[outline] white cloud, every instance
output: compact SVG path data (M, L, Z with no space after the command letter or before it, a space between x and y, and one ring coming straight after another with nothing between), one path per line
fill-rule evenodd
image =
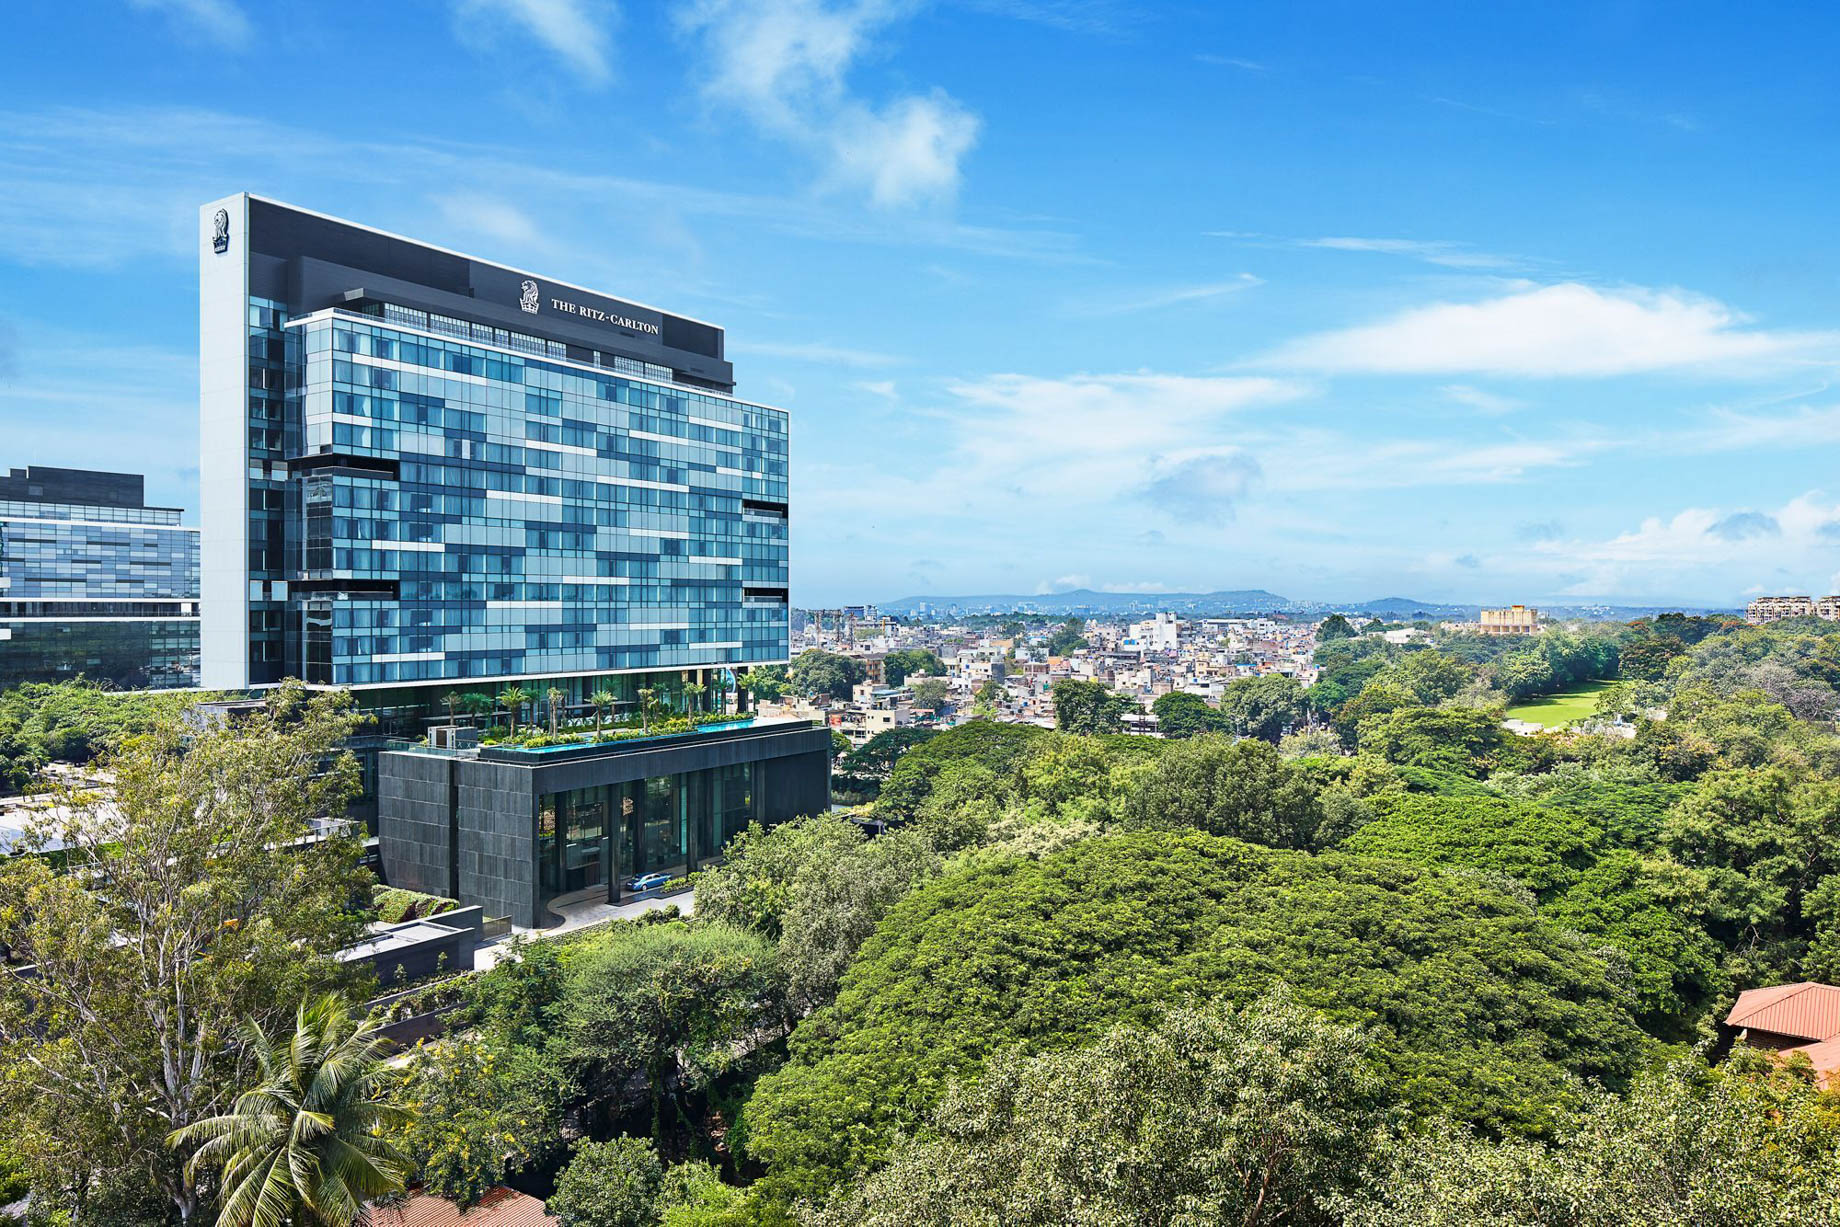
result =
M1197 62L1213 66L1238 68L1250 72L1267 72L1267 65L1248 59L1211 53L1196 53L1193 58Z
M1818 492L1809 492L1773 509L1689 507L1667 517L1649 516L1637 527L1601 540L1547 540L1534 544L1532 559L1543 571L1571 577L1563 595L1609 595L1681 590L1744 592L1760 574L1787 574L1819 579L1832 568L1835 543L1827 529L1840 520L1840 504L1826 502Z
M1439 389L1450 401L1489 415L1504 415L1524 406L1522 401L1468 385L1454 384L1444 386Z
M763 130L805 147L823 163L829 186L863 189L878 206L903 206L956 193L961 162L976 141L980 120L940 89L897 97L878 107L852 93L846 80L851 70L872 48L875 37L914 10L912 0L852 0L840 4L817 0L699 0L681 13L681 28L702 41L708 71L699 74L705 96L742 113Z
M1072 315L1100 317L1140 312L1212 300L1239 293L1263 284L1261 279L1249 273L1241 273L1227 280L1209 283L1180 285L1148 290L1095 293L1083 296L1066 307Z
M891 214L813 200L804 194L778 197L644 179L529 160L498 146L359 139L216 111L182 107L48 108L0 112L0 256L27 264L107 268L142 259L195 261L196 207L222 185L261 184L268 193L460 248L476 233L480 219L465 216L466 201L485 202L501 260L572 268L576 282L613 284L634 295L682 296L695 289L696 237L724 233L741 224L833 243L940 248L1002 258L1062 264L1081 261L1073 235L1041 229L973 226L923 214ZM430 233L425 199L402 196L402 183L434 184L450 203L433 214L443 225ZM633 223L632 242L609 246L603 219L614 214ZM516 208L495 206L508 182L520 185ZM529 246L515 238L528 222L548 243Z
M611 79L610 53L611 31L619 16L618 7L609 0L460 0L454 16L463 39L498 51L496 35L507 27L519 29L543 46L586 83L600 85Z
M895 401L899 399L898 391L895 382L891 380L864 380L855 382L851 385L857 389L886 400Z
M479 193L464 192L435 196L432 200L443 219L457 231L475 233L511 244L534 245L540 241L541 229L534 220L521 210L507 202Z
M1746 328L1744 316L1711 299L1683 292L1640 289L1602 290L1576 282L1525 288L1475 303L1437 303L1407 310L1375 323L1301 338L1268 355L1265 364L1337 372L1400 374L1482 373L1503 376L1562 377L1609 376L1690 368L1702 373L1738 373L1795 362L1831 359L1840 345L1838 334L1769 332Z
M1445 267L1477 270L1515 267L1523 263L1519 258L1475 250L1467 244L1450 240L1418 240L1391 238L1329 236L1294 240L1297 246L1350 252L1375 253L1408 257Z
M165 12L176 21L224 47L235 50L245 48L251 40L252 30L248 17L233 0L129 0L132 7L145 11Z
M1144 501L1179 521L1221 524L1233 519L1237 507L1263 475L1257 460L1242 450L1231 449L1154 464L1151 478L1139 492Z

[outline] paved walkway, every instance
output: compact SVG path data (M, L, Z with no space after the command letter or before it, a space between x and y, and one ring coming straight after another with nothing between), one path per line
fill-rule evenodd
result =
M674 905L686 916L694 911L694 890L661 898L647 898L620 904L612 904L603 900L580 902L550 909L564 917L561 924L544 929L514 928L513 935L529 938L552 937L586 928L616 919L630 919ZM482 971L491 969L507 951L509 938L475 950L475 969Z

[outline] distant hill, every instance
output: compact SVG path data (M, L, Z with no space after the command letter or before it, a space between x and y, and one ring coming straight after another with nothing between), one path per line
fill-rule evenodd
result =
M1272 615L1319 617L1334 612L1380 618L1387 621L1438 620L1474 620L1482 605L1436 602L1396 596L1353 602L1297 601L1262 589L1188 593L1123 593L1078 589L1050 594L991 594L948 596L910 596L878 605L883 612L907 617L919 614L948 615L1019 613L1046 615L1116 616L1164 611L1186 616ZM1677 605L1649 606L1589 605L1540 605L1541 612L1552 616L1624 621L1676 610L1690 613L1721 612Z

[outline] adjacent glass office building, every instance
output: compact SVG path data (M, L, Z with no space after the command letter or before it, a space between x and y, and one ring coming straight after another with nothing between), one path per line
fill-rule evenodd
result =
M205 684L240 689L298 676L310 684L397 691L473 683L565 681L571 694L603 675L713 669L787 659L788 428L784 411L736 399L721 328L242 194L200 210Z
M68 680L80 676L124 689L172 689L198 686L200 673L199 530L180 524L181 509L145 506L143 476L32 466L0 476L0 689L27 682Z

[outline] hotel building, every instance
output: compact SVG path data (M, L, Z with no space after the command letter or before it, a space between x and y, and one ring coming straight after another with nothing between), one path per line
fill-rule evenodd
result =
M199 529L180 524L181 509L146 506L141 475L30 466L0 476L0 688L83 677L123 689L179 689L199 685Z
M352 690L387 735L419 742L453 693L487 702L510 685L533 696L533 716L559 691L562 721L584 715L590 694L611 692L615 718L636 712L644 688L663 709L690 709L732 689L733 669L788 659L788 425L785 411L738 398L721 327L247 194L199 209L203 556L203 684L222 689L264 688L287 678ZM642 805L563 817L547 793L497 789L486 807L462 804L459 781L440 785L446 816L436 823L408 789L404 758L438 751L377 745L374 792L384 865L395 884L491 898L480 883L509 877L592 889L642 867L674 868L716 851L694 837L717 793L698 773L735 764L658 758L668 782L654 786L643 754L571 756L570 791L641 781ZM721 795L728 810L740 789L754 818L787 817L773 805L823 808L829 759L814 763L803 725L774 740L751 729L749 763L793 756L804 784L771 788L762 767ZM617 822L666 823L645 857L615 857L633 839ZM475 768L518 750L457 751ZM541 920L542 898L517 896Z

